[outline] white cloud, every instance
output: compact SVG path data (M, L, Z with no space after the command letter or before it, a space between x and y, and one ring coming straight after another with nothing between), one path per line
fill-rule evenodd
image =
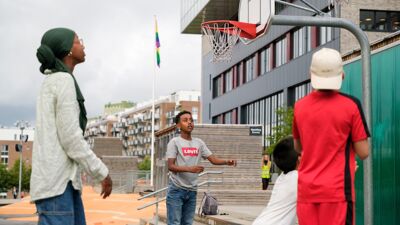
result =
M157 71L157 95L166 95L176 90L195 89L200 90L200 63L201 59L200 44L200 35L181 35L180 30L180 0L149 0L143 1L121 0L114 1L100 0L93 1L71 0L37 0L33 1L15 0L10 1L2 0L0 4L0 59L0 124L10 125L17 119L33 120L36 97L43 78L38 69L39 65L35 55L41 37L46 30L55 27L68 27L76 31L84 41L86 49L86 62L76 66L74 73L80 85L86 99L86 105L89 116L101 114L105 103L123 100L140 101L151 99L152 77L154 73L155 46L154 19L153 15L157 15L161 44L161 69ZM24 112L12 113L20 108Z

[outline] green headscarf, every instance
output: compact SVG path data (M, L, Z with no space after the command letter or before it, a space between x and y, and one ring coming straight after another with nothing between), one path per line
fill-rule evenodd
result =
M72 73L69 69L62 61L63 58L68 55L72 48L75 36L75 32L69 29L65 28L55 28L46 32L43 36L41 42L41 46L37 49L37 53L36 55L40 63L41 63L40 70L43 74L49 74L57 72L65 72L69 73L73 77L74 81L77 98L80 110L80 114L79 119L80 127L84 133L86 126L87 122L86 111L84 104L85 100L81 92L78 84L75 78Z

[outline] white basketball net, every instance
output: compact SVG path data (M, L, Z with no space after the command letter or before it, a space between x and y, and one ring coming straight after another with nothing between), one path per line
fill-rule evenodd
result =
M209 42L212 48L213 52L213 62L224 61L230 61L232 58L232 49L235 44L238 40L241 32L241 29L227 22L216 22L202 25L202 29L205 36L206 35Z

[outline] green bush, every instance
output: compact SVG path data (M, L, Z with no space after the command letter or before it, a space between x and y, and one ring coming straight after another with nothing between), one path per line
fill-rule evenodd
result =
M276 110L276 112L278 120L278 125L272 128L272 134L266 137L267 141L268 141L270 146L266 147L264 154L272 154L273 150L278 142L282 139L290 135L292 135L293 113L293 108L291 107L281 107Z
M9 178L10 188L14 186L17 187L19 186L19 169L20 159L16 160L12 168L8 171L9 175ZM24 161L22 161L22 173L21 190L24 191L29 191L30 187L30 180L31 172L31 168L25 165Z
M10 180L10 176L7 170L6 166L1 163L0 164L0 192L7 192L11 187Z
M138 163L138 169L141 170L147 170L147 171L151 169L151 163L150 156L145 156L145 157L142 162Z

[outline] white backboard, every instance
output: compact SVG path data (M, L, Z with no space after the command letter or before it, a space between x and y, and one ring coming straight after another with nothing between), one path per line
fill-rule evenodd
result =
M264 28L268 28L270 20L270 18L274 15L275 11L275 1L273 0L241 0L239 6L239 10L238 14L240 23L241 22L252 23L257 24L257 33L261 32Z

